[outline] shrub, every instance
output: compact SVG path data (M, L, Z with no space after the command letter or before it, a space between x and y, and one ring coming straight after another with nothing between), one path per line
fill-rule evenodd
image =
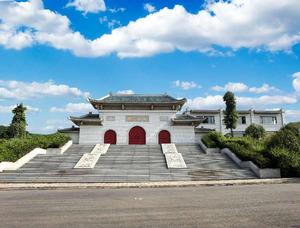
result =
M225 137L220 133L215 131L211 131L213 132L209 132L206 136L205 134L202 138L203 143L207 146L207 147L212 148L220 147L221 148L225 139Z
M0 128L0 139L9 139L11 137L11 133L10 128L9 126L5 126L1 125Z
M238 144L246 147L249 148L252 146L253 142L254 141L250 139L252 138L244 137L232 137L227 139L226 138L226 142L230 142Z
M248 136L249 136L255 139L260 139L264 137L266 133L264 128L263 127L263 126L256 124L252 124L248 126L245 131L245 135Z
M245 143L244 145L239 143L236 141L227 141L224 146L228 148L234 153L243 161L251 161L261 168L263 168L270 167L271 163L271 160L267 157L265 157L262 151L257 151L253 148Z
M295 153L291 152L284 148L280 148L276 147L268 151L267 154L270 158L273 164L273 166L278 167L281 169L281 175L284 177L291 177L300 176L300 154Z
M273 148L283 148L289 151L290 152L295 152L300 153L300 134L298 129L297 128L290 125L288 125L282 128L282 129L272 136L267 145L268 150L270 150Z
M16 138L8 140L2 140L0 144L0 162L3 161L11 161L13 162L17 160L35 148L39 147L44 149L51 148L57 148L63 145L68 141L71 139L67 136L61 133L54 133L56 134L46 135L31 135L24 139L20 139Z

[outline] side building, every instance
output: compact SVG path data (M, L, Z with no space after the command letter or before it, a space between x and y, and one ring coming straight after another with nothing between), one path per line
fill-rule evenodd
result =
M238 110L239 117L237 127L234 131L234 135L239 136L244 135L246 129L251 123L262 125L266 131L271 133L277 131L284 126L284 113L282 109L273 111L255 110L251 109L249 110ZM212 130L216 130L225 134L230 132L225 126L223 121L224 117L224 112L223 108L218 110L192 110L185 112L188 114L198 118L203 118L204 120L199 126L195 128L196 133L202 135Z

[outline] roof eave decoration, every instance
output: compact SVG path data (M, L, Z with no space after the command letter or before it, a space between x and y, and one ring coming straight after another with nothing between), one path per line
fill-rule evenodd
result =
M175 125L179 125L192 126L196 127L200 125L205 119L206 118L196 118L189 115L184 115L185 119L182 119L179 117L172 118L171 120L174 126Z
M104 99L96 100L97 99L88 98L88 100L96 110L104 110L109 107L111 109L124 110L128 109L129 110L135 108L139 108L143 110L145 109L148 110L154 110L157 108L163 108L161 107L167 108L171 110L175 110L177 111L181 110L182 106L188 101L185 98L181 99L175 99L172 101L164 101L160 102L156 101L140 101L136 102L124 101L106 101L104 100L108 98L106 96Z
M69 119L75 124L78 126L85 125L95 125L102 126L102 122L103 120L99 118L87 119L78 117L74 117L72 115Z

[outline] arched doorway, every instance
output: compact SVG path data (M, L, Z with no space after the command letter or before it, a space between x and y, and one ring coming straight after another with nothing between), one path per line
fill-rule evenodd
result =
M138 145L146 144L146 133L144 129L142 127L136 126L137 127L133 127L129 132L129 144L133 144Z
M111 144L116 144L117 139L116 132L113 130L109 130L105 132L104 137L104 143Z
M159 132L158 138L159 144L171 143L171 137L170 132L166 130L163 130Z

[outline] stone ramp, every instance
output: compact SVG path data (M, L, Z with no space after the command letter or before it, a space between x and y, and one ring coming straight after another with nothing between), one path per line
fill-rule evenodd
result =
M84 153L88 153L93 149L94 145L74 145L62 155L39 155L18 170L0 173L0 182L142 182L153 181L208 180L235 179L244 179L255 178L252 172L248 170L241 169L225 156L219 153L213 154L204 154L196 144L187 144L185 145L176 145L178 152L182 154L187 166L187 169L168 169L160 145L111 145L106 154L102 155L93 169L72 169Z

